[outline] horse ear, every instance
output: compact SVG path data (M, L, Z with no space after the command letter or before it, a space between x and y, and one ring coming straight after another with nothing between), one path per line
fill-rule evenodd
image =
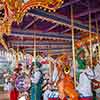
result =
M87 69L90 69L89 65L88 67L87 65Z

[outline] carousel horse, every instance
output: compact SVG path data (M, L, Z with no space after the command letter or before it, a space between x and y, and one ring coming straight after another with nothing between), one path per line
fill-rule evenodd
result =
M13 87L10 81L10 76L11 78L10 74L9 74L7 69L2 70L3 72L4 84L4 91L10 92L13 88Z
M67 96L71 99L69 100L78 100L78 94L75 90L74 84L72 79L70 75L69 76L70 68L71 67L69 67L67 62L68 60L67 54L65 54L61 56L58 58L59 65L58 63L57 67L58 73L58 78L59 78L57 82L57 84L59 95L60 100L66 100L66 96Z
M93 81L93 88L96 93L96 95L100 100L100 62L98 62L94 69L95 75L95 79Z
M50 76L48 74L45 74L45 76L44 76L43 91L45 91L43 92L43 100L49 100L50 99L51 100L51 99L56 99L59 96L59 94L56 87L55 87L54 84L53 84L55 80L57 80L57 74L55 74L55 71L53 73L54 74L52 77L52 82L50 81ZM54 75L56 76L54 77ZM55 70L55 69L54 69Z
M47 74L47 72L50 76L51 72L50 74L51 64L53 64L49 62L53 62L53 59L52 58L48 56L47 52L42 52L41 54L41 58L39 62L42 64L41 71L42 69L43 74Z
M22 64L19 64L20 67L18 67L21 68L21 71L19 71L17 76L15 80L15 86L17 90L19 93L18 100L27 100L28 93L27 92L28 92L29 89L31 85L31 81L29 75L28 75L24 72L23 71L22 66L23 68ZM27 93L27 95L25 94ZM18 68L17 68L17 69L18 69Z
M44 77L43 81L44 79L42 87L43 91L43 96L44 100L48 100L49 98L54 97L54 98L57 97L58 92L54 90L53 85L52 87L52 82L56 79L55 78L57 75L53 73L57 73L55 71L56 66L55 68L55 64L56 65L55 61L52 57L48 56L47 57L45 56L44 58L40 60L40 61L42 65L42 71L44 75L43 79ZM53 89L49 89L51 86L52 88Z
M79 79L79 83L77 87L76 88L77 90L80 94L80 98L87 98L85 99L87 100L88 97L88 100L93 100L92 85L91 87L92 79L96 78L95 77L95 73L93 69L88 67L88 68L85 69L80 75ZM81 100L82 99L80 99L80 100Z
M46 91L43 93L43 100L47 100L51 99L58 98L59 94L58 91L54 90L53 86L51 85L53 84L48 84L47 87Z
M19 97L18 100L29 100L29 97L27 92L22 93Z
M93 57L97 58L95 59L98 60L100 51L100 46L97 42L97 44L94 44L93 47Z
M28 95L27 91L28 93L28 91L30 87L30 80L28 76L24 74L23 75L19 75L17 78L15 83L17 91L19 91L19 93L18 100L27 100ZM27 95L26 94L27 92Z
M15 82L16 89L20 92L23 92L28 91L29 87L30 89L30 80L28 75L24 73L24 74L19 75L16 79Z
M28 90L30 86L30 81L28 76L24 74L23 75L22 66L21 64L18 64L18 67L14 69L14 73L12 75L10 80L13 86L13 88L10 93L10 100L18 100L20 95L20 93L21 93Z
M26 100L26 97L25 96L21 96L18 100Z
M10 59L11 60L11 64L10 65L12 70L14 70L15 67L16 65L16 51L13 48L9 48L9 50L8 50L8 54L7 54L8 59ZM11 54L10 56L9 54ZM11 56L11 57L10 57ZM11 58L11 59L10 58Z

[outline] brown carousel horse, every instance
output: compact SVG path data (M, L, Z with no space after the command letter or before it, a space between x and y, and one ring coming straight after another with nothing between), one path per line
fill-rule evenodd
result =
M61 56L58 58L59 65L58 63L57 67L59 80L57 81L57 85L59 93L59 96L60 100L66 100L66 96L67 96L71 99L69 100L78 100L78 94L75 90L74 84L72 78L71 80L71 76L69 74L70 70L70 66L69 68L67 61L68 63L68 59L67 54L65 54Z

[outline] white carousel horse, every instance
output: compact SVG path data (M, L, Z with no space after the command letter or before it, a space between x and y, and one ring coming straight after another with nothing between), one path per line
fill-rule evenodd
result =
M95 73L95 79L93 81L94 91L95 91L97 96L100 97L100 61L95 67L94 69Z
M79 93L80 93L80 97L92 97L93 96L91 84L93 78L94 80L95 76L95 73L93 69L92 68L88 68L86 69L80 74L79 83L77 87L76 88Z
M14 69L16 65L16 52L13 48L9 48L7 55L7 57L11 62L11 66L10 64L12 70L13 69Z
M24 60L24 56L22 52L18 52L18 58L19 62Z
M47 89L43 94L43 100L48 100L50 98L56 98L60 95L59 94L58 92L54 90L52 91L53 88L52 87L50 84L48 84Z
M15 81L15 85L16 89L20 92L28 91L31 85L31 81L29 76L26 74L22 74L18 76Z
M26 96L20 96L22 97L18 98L18 100L26 100Z
M30 53L29 55L28 53L24 55L24 60L27 66L28 65L32 64L34 58Z
M46 86L45 92L43 93L43 100L48 100L48 98L57 98L59 94L53 86L49 84L49 81L48 84ZM51 72L52 73L51 78L49 74L45 75L45 76L48 79L49 76L49 80L52 80L53 82L56 81L58 79L58 72L56 67L56 60L54 60L53 58L50 57L45 58L46 61L46 59L53 63L53 66L51 65L51 66L49 64L47 65L48 66L52 67L50 70L52 70L53 72ZM53 68L53 69L52 68ZM48 70L49 70L49 69ZM46 72L46 71L45 71Z
M17 99L20 100L27 100L28 94L29 93L25 92L19 95L21 96Z
M51 63L54 63L54 59L51 57L48 56L43 58L40 60L41 65L42 63L42 68L41 69L43 72L43 74L47 73L52 74L50 73L51 67Z

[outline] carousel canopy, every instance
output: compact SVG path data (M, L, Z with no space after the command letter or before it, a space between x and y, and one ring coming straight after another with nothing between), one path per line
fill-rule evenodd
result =
M24 49L26 52L31 53L33 52L34 45L35 45L36 45L35 47L38 52L40 51L40 52L45 50L49 51L54 54L59 54L63 52L67 52L71 53L72 51L72 42L71 23L71 13L70 6L73 5L74 22L75 38L74 36L75 41L76 41L84 37L87 37L89 33L89 11L91 14L91 23L92 27L91 32L94 34L96 34L96 18L98 21L98 26L100 29L100 0L64 0L64 2L60 8L55 12L49 12L40 8L30 8L26 13L21 23L17 24L17 22L13 22L12 24L11 35L9 36L4 35L3 38L5 39L8 46L10 49L10 47L15 48ZM34 41L37 42L34 44Z

